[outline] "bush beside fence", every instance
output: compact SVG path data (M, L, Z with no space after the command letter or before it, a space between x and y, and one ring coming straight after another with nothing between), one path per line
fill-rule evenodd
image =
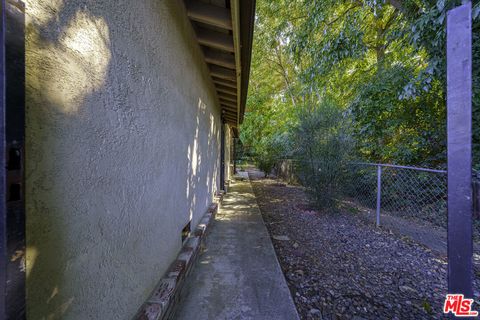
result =
M334 195L337 201L343 201L347 199L354 205L372 210L374 212L412 219L421 220L446 228L447 224L447 172L443 170L437 170L425 168L366 163L351 163L342 168L341 181L335 185L337 189ZM311 164L290 159L285 159L277 162L274 173L280 178L290 183L301 183L308 189L308 183L312 183L312 172L322 169L320 163ZM480 221L480 180L478 176L474 176L473 182L474 200L474 219ZM380 183L380 193L377 187Z

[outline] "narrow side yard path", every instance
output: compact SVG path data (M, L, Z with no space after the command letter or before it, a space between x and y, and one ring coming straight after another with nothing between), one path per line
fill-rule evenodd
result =
M224 320L237 319L294 320L299 318L286 282L278 262L267 230L265 226L247 175L243 173L244 181L237 181L232 184L207 238L206 249L188 280L188 284L184 290L185 294L176 312L176 319L183 320L200 320L213 319Z
M444 256L406 237L385 228L376 228L362 217L350 212L342 212L335 214L328 214L309 209L307 198L302 188L285 184L278 180L263 178L263 173L250 168L249 173L257 200L267 227L272 237L275 248L301 318L306 319L439 319L447 318L442 314L443 303L447 290L447 264ZM478 282L476 282L476 294L478 294ZM474 308L480 309L477 303Z

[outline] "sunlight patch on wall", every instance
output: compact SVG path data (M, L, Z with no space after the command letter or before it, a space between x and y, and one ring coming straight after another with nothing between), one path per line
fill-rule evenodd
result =
M205 103L200 99L202 98L199 98L198 105L198 109L204 112L205 112L205 111L207 107Z
M38 256L38 250L34 247L27 247L26 254L26 277L28 278L31 273L33 267Z
M53 299L58 295L59 291L58 286L55 286L48 300L47 299L47 303L50 303L52 300Z
M69 298L66 302L62 303L55 311L47 316L47 320L52 320L64 318L61 316L63 316L73 302L74 300L74 298Z
M26 16L26 25L33 24L40 26L42 26L48 23L56 17L58 13L64 5L64 0L26 0L25 5L28 13Z
M62 44L85 63L93 68L97 77L97 83L102 80L110 59L111 55L109 48L110 44L108 27L103 18L93 18L82 12L78 12L76 17L68 27L60 42Z
M197 108L198 106L198 110L196 120L195 136L194 137L192 149L189 148L189 159L191 167L190 176L194 177L195 176L197 175L198 168L200 164L201 160L201 156L199 153L198 145L200 120L198 115L199 111L203 111L206 109L206 105L199 97Z
M103 18L93 17L87 13L79 11L68 23L58 42L45 43L38 34L32 32L28 35L26 59L28 73L27 78L27 85L43 93L43 97L56 107L60 112L68 114L76 113L83 104L86 96L102 87L105 82L111 57L108 25Z
M195 138L193 142L193 145L191 155L191 160L190 158L191 164L191 174L192 176L196 176L197 175L198 161L198 143L197 138L198 134L198 130L197 128Z
M210 145L212 139L215 138L215 133L216 129L215 124L215 119L213 114L211 112L209 116L210 124L210 129L208 137L209 138L208 143Z
M188 199L190 195L190 174L189 174L187 175L186 188L186 198ZM187 149L188 168L188 173L190 173L191 153L191 146L189 145Z

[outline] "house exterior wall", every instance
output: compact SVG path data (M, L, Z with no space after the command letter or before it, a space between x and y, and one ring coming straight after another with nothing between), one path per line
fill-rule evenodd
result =
M131 319L152 290L180 249L182 228L192 219L192 230L204 213L219 185L220 127L220 109L199 47L193 40L193 31L179 0L145 0L141 1L115 0L94 1L26 0L26 156L27 258L27 319Z

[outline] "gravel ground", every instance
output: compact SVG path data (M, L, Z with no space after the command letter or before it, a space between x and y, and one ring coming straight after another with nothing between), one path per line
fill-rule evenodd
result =
M263 179L263 173L251 169L249 174L257 200L296 305L302 319L447 319L441 313L446 292L446 282L447 267L445 257L413 241L407 237L402 237L384 228L376 228L357 215L350 213L327 214L310 209L304 191L299 187L287 185L272 179ZM480 309L477 303L475 309Z

